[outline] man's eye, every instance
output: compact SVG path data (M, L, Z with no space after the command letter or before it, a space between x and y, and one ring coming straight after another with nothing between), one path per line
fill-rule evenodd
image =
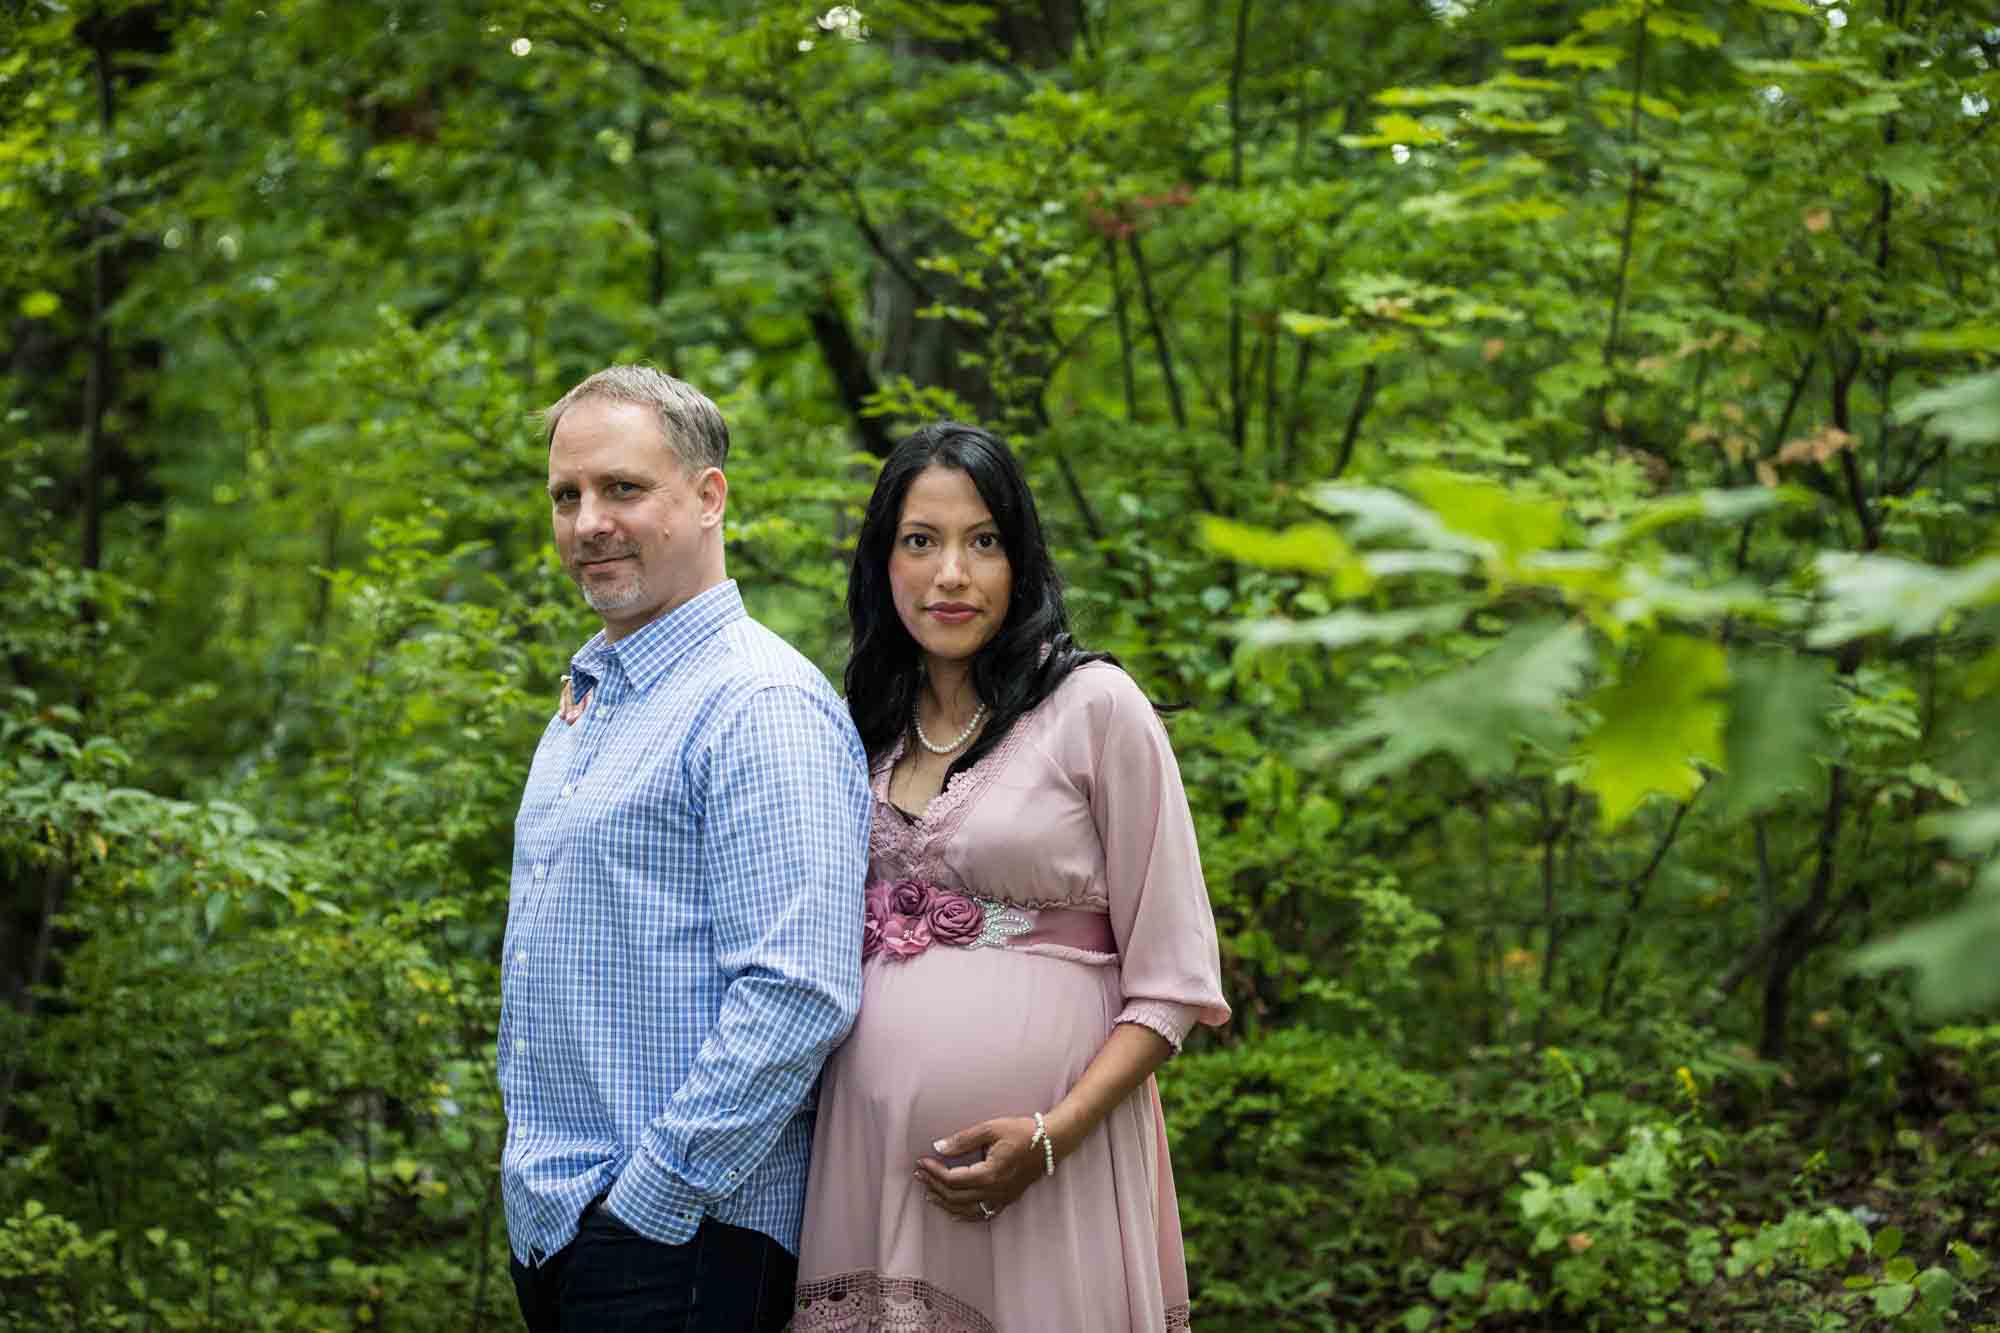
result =
M629 494L637 492L640 488L634 483L627 481L620 481L613 484L614 492L620 494Z
M576 495L575 490L563 489L552 493L552 499L555 504L560 505L574 502Z

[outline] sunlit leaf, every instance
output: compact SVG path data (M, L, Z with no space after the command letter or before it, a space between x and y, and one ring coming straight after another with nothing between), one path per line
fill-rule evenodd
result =
M1277 531L1214 516L1204 516L1201 522L1201 540L1212 551L1231 559L1268 568L1294 569L1332 576L1343 597L1365 591L1372 580L1339 530L1325 523L1301 523Z
M1680 801L1692 796L1703 780L1693 761L1720 761L1726 714L1723 693L1730 680L1726 655L1719 645L1682 635L1661 635L1645 640L1636 658L1618 680L1596 693L1590 701L1601 720L1581 746L1588 765L1583 785L1599 798L1601 820L1607 828L1623 821L1648 794L1658 792Z
M1299 337L1310 337L1340 328L1345 321L1331 317L1288 310L1279 315L1280 324L1289 332Z
M1415 469L1405 479L1406 486L1452 531L1481 543L1506 561L1517 561L1528 554L1558 545L1566 526L1561 502L1482 478L1440 469Z

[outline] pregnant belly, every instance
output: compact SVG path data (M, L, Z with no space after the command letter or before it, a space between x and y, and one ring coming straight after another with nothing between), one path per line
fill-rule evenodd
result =
M858 1101L887 1141L882 1145L893 1158L900 1148L910 1161L933 1154L932 1142L994 1117L1028 1115L1053 1105L1080 1076L1106 1038L1120 1005L1116 970L997 949L960 950L934 947L916 958L869 963L859 1020L832 1067L841 1098Z

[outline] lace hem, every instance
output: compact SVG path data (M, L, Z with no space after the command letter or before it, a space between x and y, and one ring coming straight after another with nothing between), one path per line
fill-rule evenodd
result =
M865 1270L799 1283L790 1333L998 1333L991 1320L975 1308L920 1278L886 1276ZM1183 1316L1180 1325L1173 1324L1173 1312L1169 1312L1169 1329L1186 1328L1186 1307L1177 1307Z
M1166 1309L1166 1328L1169 1333L1191 1333L1191 1307L1187 1302Z

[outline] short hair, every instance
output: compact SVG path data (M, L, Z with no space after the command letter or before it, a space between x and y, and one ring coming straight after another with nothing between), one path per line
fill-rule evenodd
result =
M592 374L543 411L547 443L551 443L562 416L577 402L594 399L633 403L653 409L665 441L690 472L725 465L729 447L729 433L725 418L715 403L693 386L645 364L616 364Z

